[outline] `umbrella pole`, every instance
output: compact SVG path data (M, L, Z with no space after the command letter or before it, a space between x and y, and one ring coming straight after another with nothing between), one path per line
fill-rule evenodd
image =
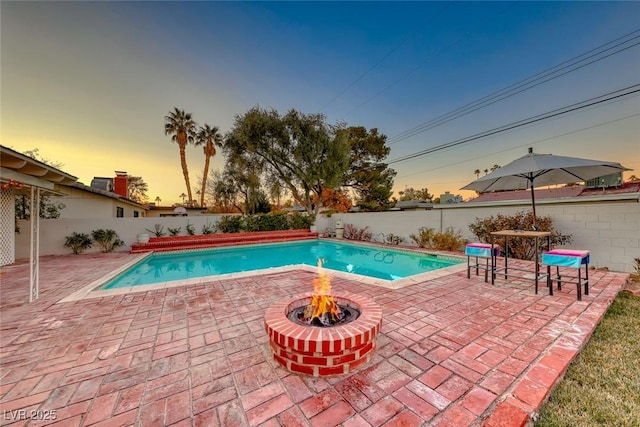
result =
M531 191L532 206L533 214L533 230L537 232L536 215L535 196L534 192L533 179L530 179Z

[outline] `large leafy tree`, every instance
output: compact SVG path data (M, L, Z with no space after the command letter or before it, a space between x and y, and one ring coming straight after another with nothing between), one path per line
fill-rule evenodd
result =
M196 124L192 117L191 113L186 112L175 107L165 118L165 135L171 135L171 141L178 143L181 165L185 182L189 204L193 204L193 200L186 158L186 147L188 143L193 143L196 133Z
M398 192L400 197L399 200L403 201L416 200L423 200L430 201L433 199L433 195L430 193L426 187L421 189L417 190L412 187L410 187Z
M325 208L332 209L338 212L347 212L351 208L353 204L351 200L344 190L340 189L330 189L328 188L323 190L321 197L314 197L315 203Z
M216 146L221 147L222 145L222 136L217 126L210 127L207 123L204 126L200 127L196 135L195 144L197 146L202 145L205 159L204 169L200 194L200 206L204 206L204 202L206 191L206 187L210 161L211 158L216 155Z
M210 174L208 183L209 193L213 198L216 205L226 212L236 210L242 213L255 213L260 200L264 194L261 184L261 171L263 167L261 159L249 153L245 152L243 153L238 153L228 158L224 171L214 171Z
M262 173L278 178L296 200L310 213L320 207L313 204L313 195L321 196L324 188L337 188L348 168L349 154L349 147L343 134L337 132L336 128L328 125L323 115L317 114L304 114L292 109L282 117L276 110L269 110L254 107L242 116L236 116L234 127L227 137L224 147L230 161L245 152L260 159L263 166Z
M39 214L40 218L49 219L59 218L62 210L66 207L64 203L57 202L51 200L50 196L44 195L40 196ZM24 194L16 194L15 199L15 215L16 219L30 219L30 197ZM51 160L42 156L38 148L24 151L23 154L57 169L60 169L64 164L61 162ZM19 232L18 228L15 229Z
M390 200L396 171L388 167L384 161L390 153L390 149L386 144L387 137L374 128L368 131L363 127L349 127L338 131L348 142L350 149L349 167L344 176L343 181L344 186L351 187L358 196L358 205L366 210L384 210L389 208L391 204Z

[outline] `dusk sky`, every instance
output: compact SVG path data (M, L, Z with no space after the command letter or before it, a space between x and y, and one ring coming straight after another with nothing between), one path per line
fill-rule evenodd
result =
M148 184L150 202L159 196L163 205L181 201L179 195L185 191L177 147L164 132L164 117L175 107L191 112L197 123L218 126L224 134L232 128L234 117L257 105L284 113L292 107L304 113L324 113L328 122L376 128L390 139L392 167L398 172L394 190L426 187L437 196L446 191L468 197L474 193L458 190L476 178L474 171L503 165L533 149L538 152L619 162L635 170L624 174L640 176L640 98L637 93L405 161L394 160L502 126L640 84L640 2L64 2L0 2L1 143L20 152L37 148L45 158L63 163L62 169L88 186L94 176L112 177L117 169L143 178ZM564 63L566 68L548 81L438 126L402 137L407 132L459 108ZM187 158L193 190L198 189L204 161L201 147L188 147ZM224 159L221 153L212 160L212 169L223 169Z

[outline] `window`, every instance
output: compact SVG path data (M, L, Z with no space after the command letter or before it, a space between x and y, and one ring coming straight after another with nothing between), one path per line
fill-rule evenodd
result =
M124 217L124 209L121 207L116 207L116 217L120 218Z
M135 217L139 217L139 212L135 210L133 212L133 216Z

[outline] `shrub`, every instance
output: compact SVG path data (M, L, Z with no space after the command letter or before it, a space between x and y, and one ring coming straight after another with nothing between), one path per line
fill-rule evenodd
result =
M631 274L630 279L635 282L640 282L640 257L638 258L634 258L634 267L635 273Z
M241 216L233 215L228 215L223 217L218 221L217 227L221 232L226 233L235 233L239 232L243 229L242 218Z
M168 229L170 236L175 236L179 235L181 231L181 227L175 228L168 227Z
M144 229L150 233L155 235L155 237L162 237L166 235L164 232L164 227L160 224L155 224L154 229L155 230Z
M194 225L188 222L186 226L186 231L188 235L195 235L195 229Z
M385 243L395 245L399 245L404 242L404 238L400 236L390 233L385 236Z
M476 218L475 222L469 226L472 233L482 242L488 243L491 242L491 232L503 230L533 230L533 213L529 211L527 212L519 212L514 215L510 216L499 214L495 217L491 216L487 218ZM511 237L509 240L509 251L508 256L514 258L528 260L533 260L535 253L535 239L521 238L515 238ZM548 216L544 217L537 217L536 225L538 231L546 231L551 232L551 247L568 244L572 243L572 236L563 234L553 228L553 221L551 217ZM505 238L498 238L493 241L505 249ZM540 248L539 252L546 248L546 243L545 239L539 239Z
M350 240L371 241L372 236L372 232L368 231L368 226L360 229L351 224L344 224L344 238Z
M418 247L447 251L458 251L463 249L467 242L463 237L461 231L456 231L451 227L447 228L445 232L436 232L434 229L425 227L420 227L417 235L413 234L409 236Z
M92 246L92 242L91 238L88 234L84 233L73 232L70 236L66 236L66 240L64 246L71 248L74 254L78 254L82 252L86 249Z
M99 244L102 249L104 253L110 252L117 247L124 245L124 242L120 239L118 235L114 230L110 229L100 229L92 231L92 236L94 241Z
M206 224L203 225L202 230L202 234L206 235L209 234L214 234L217 230L217 228L215 224L210 224L207 220Z
M245 216L244 230L249 231L266 231L285 230L289 229L289 225L286 214L283 212L273 212L266 214L260 214Z
M288 216L289 228L292 229L307 229L315 223L315 215L303 214L297 212L293 212Z

